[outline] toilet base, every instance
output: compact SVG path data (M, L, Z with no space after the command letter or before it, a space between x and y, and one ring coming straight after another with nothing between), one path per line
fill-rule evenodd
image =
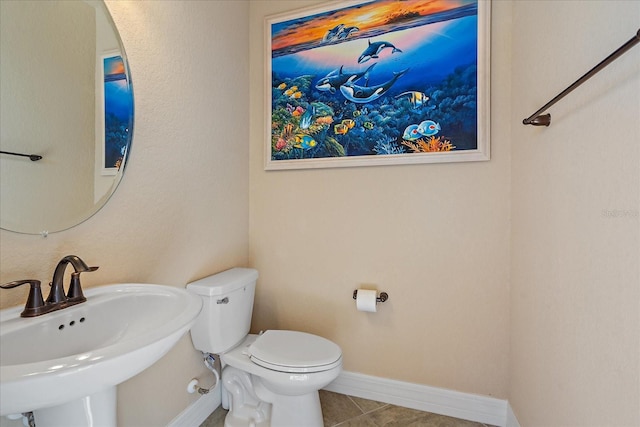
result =
M223 388L229 408L229 412L225 419L225 427L323 427L323 420L318 391L300 395L285 395L275 394L265 387L260 378L227 365L223 371L222 380Z
M227 367L223 370L222 381L223 402L227 403L229 411L225 419L224 427L270 427L271 405L259 399L253 391L252 379L250 374L232 367Z
M255 378L254 384L256 393L262 400L267 400L272 404L271 423L271 427L323 427L324 425L318 390L302 395L280 395L272 393L261 384L260 378Z

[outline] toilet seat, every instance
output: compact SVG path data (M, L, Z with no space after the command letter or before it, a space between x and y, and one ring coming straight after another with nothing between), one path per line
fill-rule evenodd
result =
M341 350L339 346L324 338L303 332L282 330L268 330L259 336L248 348L248 353L251 361L258 365L271 370L290 373L309 373L326 371L341 365Z

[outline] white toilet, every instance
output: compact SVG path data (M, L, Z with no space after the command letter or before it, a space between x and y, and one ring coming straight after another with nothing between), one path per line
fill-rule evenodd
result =
M234 268L188 284L187 289L203 298L203 308L190 332L194 347L202 352L220 355L222 363L223 406L229 410L224 427L307 427L324 426L318 391L339 376L342 366L342 353L340 347L327 339L303 332L276 330L269 330L259 335L249 335L256 281L259 273L254 269Z

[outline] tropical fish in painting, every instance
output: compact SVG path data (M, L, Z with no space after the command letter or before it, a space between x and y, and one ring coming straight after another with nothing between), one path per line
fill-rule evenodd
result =
M393 78L383 84L371 86L361 86L350 83L346 83L340 87L341 92L345 98L356 103L369 103L379 98L387 92L400 77L406 73L409 69L406 69L399 72L394 72Z
M312 106L306 110L302 115L300 121L299 127L302 129L308 129L312 122L313 116L315 113L315 108Z
M290 96L296 92L298 88L297 86L293 86L291 87L285 91L284 90L284 95L286 96Z
M358 59L357 63L362 63L367 61L373 58L379 58L380 52L386 48L391 48L393 53L399 52L402 53L402 50L401 50L390 43L385 41L381 41L372 43L368 39L368 47L363 52Z
M296 134L295 139L296 145L295 143L294 147L303 149L304 150L308 150L315 147L317 143L310 135L302 134Z
M363 127L368 130L372 130L375 126L373 122L368 121L364 123L363 122Z
M422 137L422 136L418 131L418 125L414 124L408 126L405 130L403 134L403 139L410 141L414 141Z
M277 89L281 90L285 89L287 85L285 84L287 83L282 83L276 87L278 88Z
M370 72L375 65L373 64L363 72L357 73L344 73L342 66L338 69L331 72L326 76L319 80L315 87L321 91L329 91L334 94L340 87L346 83L354 82L364 77L366 81L368 81Z
M360 116L361 114L362 113L358 110L356 110L352 113L353 117L357 117L356 118Z
M345 25L343 24L338 24L338 25L327 31L323 38L322 42L329 42L334 40L337 39L341 31L344 29Z
M345 124L341 123L340 124L336 124L334 127L334 133L337 135L343 135L347 133L349 129Z
M438 133L441 129L440 124L431 120L427 120L422 122L418 126L417 131L423 136L432 136Z
M440 124L430 120L425 120L418 125L416 124L409 125L405 130L403 135L403 139L411 141L414 141L423 137L428 137L436 135L441 129Z
M300 91L296 91L296 92L290 95L289 97L292 99L298 99L302 97L302 93Z
M424 104L430 99L425 93L417 91L407 91L395 96L396 100L398 98L404 97L408 98L414 109L415 108L419 108Z
M342 119L342 124L346 126L350 129L354 127L355 125L355 121L350 119L344 119L343 121Z

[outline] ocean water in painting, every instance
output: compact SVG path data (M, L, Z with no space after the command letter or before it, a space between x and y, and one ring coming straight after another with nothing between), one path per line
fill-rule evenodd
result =
M277 23L271 25L272 60L271 65L271 160L414 153L477 149L477 141L477 1L380 0Z

